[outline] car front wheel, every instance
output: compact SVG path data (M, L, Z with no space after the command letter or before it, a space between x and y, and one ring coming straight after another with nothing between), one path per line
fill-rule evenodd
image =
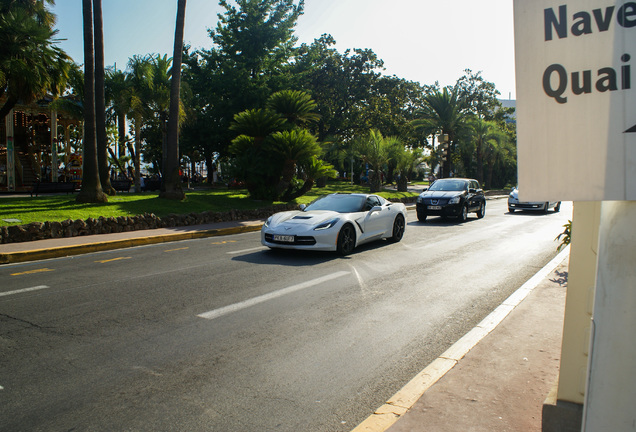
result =
M561 202L558 202L554 208L554 212L559 212L560 210Z
M419 222L425 222L427 217L427 215L423 212L419 212L418 210L417 214L417 218Z
M460 221L462 222L466 222L468 218L468 209L467 205L464 205L462 208L460 216Z
M342 227L338 235L337 244L337 252L341 255L347 255L351 253L355 247L355 232L352 226L347 224Z
M485 202L481 202L480 206L477 212L477 217L479 218L483 218L485 215L486 206Z
M405 230L405 220L402 214L398 214L394 221L392 235L393 236L389 239L394 242L399 242L402 238L404 234Z

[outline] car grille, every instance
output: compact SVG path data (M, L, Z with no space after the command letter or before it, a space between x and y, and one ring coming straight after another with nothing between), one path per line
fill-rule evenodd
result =
M274 241L272 234L265 234L265 240L269 243L275 244L296 245L315 245L316 241L314 237L310 236L296 236L294 243Z
M436 199L426 198L423 200L423 204L428 205L445 205L448 203L448 199Z

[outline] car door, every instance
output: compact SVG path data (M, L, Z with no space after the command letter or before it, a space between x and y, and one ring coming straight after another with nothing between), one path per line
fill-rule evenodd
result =
M387 230L385 226L387 222L388 210L384 205L383 207L380 200L377 196L371 195L366 200L364 208L365 216L363 226L363 233L361 237L362 242L381 235Z
M469 203L469 208L471 211L476 210L479 208L481 200L480 195L481 190L479 184L476 180L470 180L469 183L468 199Z

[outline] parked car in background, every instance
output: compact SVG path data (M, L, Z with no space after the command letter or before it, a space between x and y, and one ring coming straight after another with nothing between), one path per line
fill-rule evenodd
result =
M270 248L329 251L336 251L343 256L352 252L356 246L375 240L386 239L398 243L405 233L407 213L404 203L393 203L380 196L371 194L329 194L315 200L307 206L301 205L300 210L277 213L267 219L261 231L261 243Z
M446 178L436 180L431 186L419 195L416 204L417 217L419 221L424 222L428 216L455 217L463 222L467 220L468 213L475 212L478 218L482 218L485 216L486 204L484 193L480 186L478 181L474 179L458 178Z
M517 210L531 211L548 212L549 209L553 209L556 213L560 211L561 201L535 202L528 202L520 201L518 197L519 192L517 186L511 190L508 199L508 209L511 214Z

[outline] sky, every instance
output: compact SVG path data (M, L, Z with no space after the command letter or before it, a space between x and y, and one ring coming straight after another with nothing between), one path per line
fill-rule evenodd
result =
M384 75L393 75L425 85L454 85L467 68L480 73L485 80L494 83L502 99L515 98L514 32L512 0L305 0L304 14L298 19L295 34L299 43L311 43L325 33L332 35L337 42L336 47L341 54L347 49L370 48L384 63ZM105 63L124 70L131 56L155 53L172 55L177 0L103 0ZM59 45L79 64L83 64L82 15L82 0L57 0L53 10L57 17L58 38L63 39ZM187 0L184 41L194 48L210 48L212 44L206 29L216 27L218 13L225 11L216 0Z

